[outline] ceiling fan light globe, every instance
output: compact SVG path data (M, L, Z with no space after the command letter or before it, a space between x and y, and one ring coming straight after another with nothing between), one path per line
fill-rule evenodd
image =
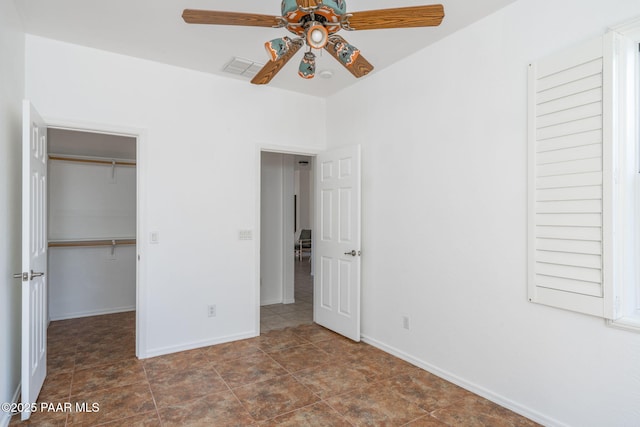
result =
M310 27L307 31L307 44L311 47L315 49L321 49L325 47L328 42L328 37L329 35L327 30L322 24L316 23Z

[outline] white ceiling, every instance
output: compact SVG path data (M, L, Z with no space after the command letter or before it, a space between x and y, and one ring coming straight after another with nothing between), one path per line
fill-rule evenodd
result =
M222 72L223 67L235 56L263 63L268 61L263 42L289 34L285 29L185 24L181 17L184 8L244 12L279 16L280 0L63 0L14 0L28 33L71 43L174 65L237 79L250 80ZM445 17L440 27L339 32L352 44L358 47L367 60L375 66L374 73L517 0L441 0L445 10ZM317 71L331 70L334 74L332 79L315 78L307 81L297 76L297 68L302 55L300 51L271 82L271 86L316 96L328 96L358 81L334 59L326 53L317 59ZM429 0L347 0L347 11L358 11L430 4Z

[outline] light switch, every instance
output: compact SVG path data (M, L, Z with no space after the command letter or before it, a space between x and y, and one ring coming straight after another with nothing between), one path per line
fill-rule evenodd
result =
M150 243L155 244L159 243L159 233L158 231L154 231L150 233Z

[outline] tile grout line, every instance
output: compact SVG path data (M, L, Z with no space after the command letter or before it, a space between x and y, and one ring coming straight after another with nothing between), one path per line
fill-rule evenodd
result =
M146 382L154 404L155 411L161 426L165 425L161 416L156 400L155 395L151 386L151 385L144 361L139 361L141 362L143 371L145 376Z
M235 399L244 409L254 422L254 423L258 424L260 423L251 413L248 408L239 398L232 387L230 386L212 362L213 368L225 384ZM266 356L269 356L259 347L255 347L260 351ZM250 384L243 384L242 386L236 387L239 388ZM257 384L255 383L249 383L252 384ZM251 355L246 358L251 357ZM240 360L239 358L235 360Z
M272 420L278 417L304 409L318 404L323 403L331 409L337 414L346 422L352 426L355 426L342 413L338 411L333 407L321 396L317 393L312 390L305 384L301 382L295 374L295 372L299 372L303 369L293 372L291 371L280 364L267 353L267 354L273 361L281 366L294 380L305 388L316 397L319 399L315 402L292 410L285 413L279 414L269 419ZM294 335L306 340L315 348L320 351L325 352L318 347L311 341L299 335L294 333ZM312 368L317 368L323 366L329 365L330 363L318 365ZM289 349L294 347L290 347Z

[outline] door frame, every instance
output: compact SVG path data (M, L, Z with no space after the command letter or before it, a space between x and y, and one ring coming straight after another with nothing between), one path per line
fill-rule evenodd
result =
M43 116L47 129L52 128L73 131L77 131L131 137L136 139L136 254L137 258L136 267L136 356L140 359L146 358L147 340L146 314L148 310L147 300L146 273L146 260L144 256L146 245L146 223L144 219L146 215L146 182L144 178L146 175L147 129L100 123L92 123L54 118Z
M297 155L313 157L312 171L315 166L315 159L318 154L325 150L319 149L257 144L255 164L254 170L256 170L256 218L254 238L255 280L255 336L260 336L260 315L261 307L260 303L261 291L260 287L261 271L261 207L262 181L261 177L262 169L261 154L265 152L290 155ZM314 191L315 191L315 175L312 179ZM311 261L313 266L313 247Z

